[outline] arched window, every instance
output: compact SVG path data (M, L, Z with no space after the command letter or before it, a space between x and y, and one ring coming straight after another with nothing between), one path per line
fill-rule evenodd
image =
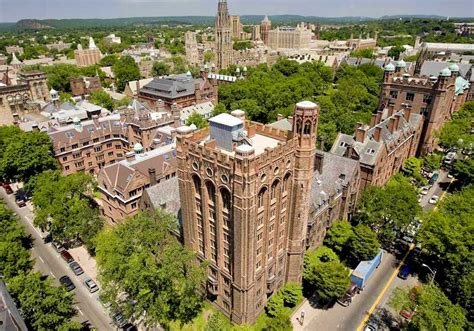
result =
M258 195L258 208L264 207L265 201L265 197L267 189L265 187L261 189Z
M304 133L305 134L310 134L311 132L311 120L310 122L309 120L305 122Z
M208 181L207 183L206 181L206 185L208 197L208 201L214 203L215 203L216 195L216 191L215 187L213 183Z
M226 211L230 211L231 205L231 197L229 191L226 189L221 189L221 198L223 209Z
M285 175L283 182L283 191L286 192L290 189L290 186L291 174L289 173Z
M301 126L302 126L301 120L298 120L296 126L296 133L299 134L300 134L301 130Z
M194 188L195 192L194 193L200 197L201 193L201 182L199 177L195 175L193 177Z
M277 198L279 186L279 180L275 180L271 187L271 198L272 200L276 198Z

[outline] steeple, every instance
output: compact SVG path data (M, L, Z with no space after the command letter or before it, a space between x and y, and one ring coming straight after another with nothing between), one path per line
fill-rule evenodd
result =
M218 5L218 9L216 21L216 38L217 60L217 65L219 69L224 69L233 63L232 59L233 54L232 43L232 35L231 22L228 9L226 0L219 0Z
M92 37L90 37L89 42L89 49L95 49L97 48L95 43Z

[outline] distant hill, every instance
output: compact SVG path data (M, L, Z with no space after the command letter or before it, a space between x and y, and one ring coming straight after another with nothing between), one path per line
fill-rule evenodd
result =
M167 25L171 26L182 25L192 25L209 26L214 24L215 20L215 16L169 16L167 17L138 17L107 19L55 19L37 20L33 19L21 20L12 26L10 23L0 24L0 29L15 28L19 30L31 29L35 30L48 29L52 28L57 29L98 28L113 28L138 25ZM432 15L398 15L384 16L380 18L360 17L348 16L350 17L325 17L292 15L274 15L269 17L272 22L276 25L287 24L294 24L300 22L313 22L330 24L339 23L351 23L372 21L381 19L385 20L400 19L419 18L446 19L442 16ZM245 24L257 24L263 19L263 15L241 15L241 21Z

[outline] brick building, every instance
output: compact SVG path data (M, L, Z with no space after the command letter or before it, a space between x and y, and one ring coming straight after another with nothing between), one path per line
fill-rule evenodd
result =
M424 154L432 152L435 146L435 132L441 129L442 125L451 118L451 115L458 110L461 105L466 101L469 91L469 83L459 75L459 66L453 64L448 68L442 69L438 76L412 76L405 72L405 64L403 60L398 62L396 66L389 64L385 67L385 71L380 100L380 108L390 104L396 109L402 109L404 104L410 105L412 113L423 114L423 127L420 144L417 153Z
M101 82L99 77L79 77L77 78L72 78L70 82L73 97L74 96L82 96L89 95L94 92L102 90Z
M77 65L80 66L88 66L98 64L102 58L102 55L100 51L96 46L94 41L91 36L89 42L89 47L88 49L84 49L83 50L82 45L79 44L77 50L74 51L75 60Z
M207 289L213 303L236 323L252 323L263 310L268 296L288 281L301 281L307 229L307 219L316 152L315 144L319 107L311 102L300 102L295 109L293 134L267 126L242 120L243 112L235 111L232 115L222 114L210 119L210 127L193 133L191 129L186 127L178 128L177 142L179 187L182 213L184 242L186 246L197 252L199 258L210 260Z
M134 147L132 152L127 152L125 160L106 166L99 172L98 179L98 187L101 193L101 206L102 214L111 225L116 224L125 218L133 216L138 213L140 205L140 200L145 189L158 183L176 176L176 152L174 143L158 147L147 152L143 152L143 146L138 142Z
M169 111L174 103L180 107L185 107L209 101L217 103L217 83L214 83L207 79L200 77L194 79L189 71L187 74L169 76L161 78L157 77L150 82L139 89L138 96L138 100L145 102L152 108L156 108L159 100L163 100L165 109Z
M353 159L358 161L360 165L361 176L360 191L371 185L375 185L382 186L389 180L391 176L398 172L407 158L414 156L421 142L421 138L423 126L423 116L413 111L409 105L404 105L404 107L396 112L393 104L388 107L372 115L371 126L366 126L359 122L354 136L339 133L332 147L331 153Z
M77 117L73 124L64 126L51 126L47 132L52 141L55 155L60 164L65 175L71 174L81 170L94 174L98 174L101 168L125 159L126 153L130 151L135 144L140 143L146 152L154 148L159 128L179 123L179 113L176 118L165 112L152 112L141 104L134 100L130 106L122 110L120 114L115 114L100 118L96 116L91 120L81 122Z
M261 39L265 45L268 45L269 39L269 33L272 27L272 24L268 17L269 16L265 16L260 25L260 33Z

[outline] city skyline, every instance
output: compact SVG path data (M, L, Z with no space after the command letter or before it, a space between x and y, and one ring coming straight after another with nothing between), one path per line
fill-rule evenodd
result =
M69 0L1 0L0 5L0 22L15 22L21 19L113 18L139 17L180 16L215 16L215 7L217 0L105 0L100 2L89 0L78 0L73 3ZM229 9L233 14L244 15L252 14L257 15L281 15L288 14L323 17L331 17L358 16L378 18L387 15L434 15L460 17L474 17L474 6L469 0L445 1L447 0L413 2L408 0L403 0L395 2L369 0L357 1L337 0L333 1L325 0L312 1L308 0L295 0L290 3L280 0L262 0L257 3L249 0L235 0L229 1Z

